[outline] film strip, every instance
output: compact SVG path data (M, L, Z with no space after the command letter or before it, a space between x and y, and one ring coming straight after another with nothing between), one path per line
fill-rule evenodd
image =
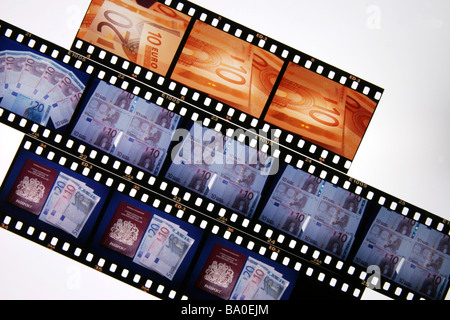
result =
M95 188L96 194L109 198L115 198L118 205L109 199L108 209L115 207L120 214L125 206L131 210L133 204L155 214L153 219L165 217L167 221L175 221L190 231L191 236L197 233L192 230L197 229L198 236L194 241L203 242L204 250L208 251L212 245L220 247L231 248L238 247L238 252L274 265L279 265L278 270L283 266L284 271L291 269L291 281L296 282L297 277L312 277L316 272L320 283L329 283L329 287L335 290L336 297L347 296L357 298L361 295L364 289L363 285L357 281L349 279L344 280L328 270L318 267L312 263L270 246L267 242L230 227L220 221L191 208L179 206L174 200L140 187L121 177L112 178L110 173L93 165L88 165L80 159L31 137L26 137L19 149L17 158L5 186L17 177L13 173L25 163L27 170L32 163L59 171L59 178L64 174ZM165 281L158 282L159 278L150 272L137 273L136 270L143 269L139 265L128 262L129 267L124 267L127 263L118 264L113 255L102 256L101 252L106 250L97 247L93 244L100 235L83 235L84 230L78 233L76 239L73 238L74 230L69 236L67 226L46 225L49 219L18 215L14 216L2 214L2 228L12 231L89 266L163 299L187 299L191 296L180 293L193 291L191 287L184 287L183 283L191 277L182 273L180 281L173 277L170 285ZM294 291L294 295L311 295L311 288L296 287L293 282L289 291ZM81 229L104 229L101 222L98 226L91 226L87 223ZM178 287L172 287L174 283L180 283ZM196 258L202 261L202 254ZM92 215L98 214L94 208ZM203 295L193 292L198 297ZM102 215L108 215L109 210ZM111 193L110 197L105 195Z
M190 111L189 105L151 87L145 87L138 81L64 49L8 24L1 22L2 49L17 53L21 51L34 58L49 59L83 79L86 87L81 93L75 92L77 106L68 121L57 122L59 114L51 112L46 121L14 108L15 104L2 99L0 122L27 134L2 188L2 227L19 234L159 297L173 299L217 297L212 291L192 289L199 287L186 279L198 278L211 255L224 257L224 248L233 248L242 264L257 260L270 275L281 283L285 280L291 284L287 298L294 299L309 295L316 289L318 297L323 290L332 295L360 298L366 287L374 288L386 295L396 299L444 298L448 288L448 265L447 250L449 227L445 220L354 179L333 168L282 148L262 148L253 154L265 154L247 170L262 176L266 168L277 164L276 169L259 187L260 202L253 201L253 211L244 211L245 203L234 206L221 201L221 197L201 192L199 187L177 181L168 175L175 159L165 158L158 173L138 161L132 162L101 143L90 142L75 133L78 124L88 112L94 122L102 117L92 112L104 90L115 97L110 104L110 111L118 104L126 110L126 98L145 100L146 107L162 117L153 117L150 125L163 127L177 120L173 130L183 129L183 141L197 144L196 132L207 141L206 146L230 155L231 161L241 165L237 145L242 145L245 155L251 155L255 145L233 135L236 127L231 123L201 117L200 112ZM123 258L124 254L114 255L117 250L100 245L99 231L104 230L113 218L104 212L126 212L119 204L110 210L105 210L113 197L111 192L117 192L129 201L137 200L138 212L153 212L151 217L160 216L188 234L203 233L193 242L200 247L190 252L195 258L175 282L141 266ZM23 207L8 204L6 190L11 190L21 172L37 170L26 164L24 159L29 159L66 175L77 174L73 179L86 191L94 189L90 184L98 182L104 204L98 207L97 218L93 220L83 241L67 236L68 227L49 225ZM232 170L225 171L226 161L221 170L202 171L202 163L195 167L201 173L215 175L228 183L229 188L241 187L236 193L251 201L257 192L249 188L244 189L233 177ZM179 152L188 144L181 143L164 148L159 145L157 150L186 160ZM330 235L337 236L337 241L353 243L344 250L317 244L319 237L323 242L334 243ZM210 146L215 141L227 142L221 150ZM130 124L123 132L138 139ZM39 111L40 105L30 101L33 110ZM16 97L26 97L24 91L18 90ZM279 275L296 273L286 280ZM140 114L139 118L147 120L152 116ZM210 190L221 189L211 184ZM56 109L64 104L50 105ZM326 227L328 232L316 231ZM138 207L149 204L149 208ZM376 253L368 254L369 249Z
M347 172L383 92L381 88L297 50L187 1L92 1L72 48L73 51L136 79L177 99L183 100L192 107L202 109L212 116L232 123L237 129L255 131L260 137L338 169Z

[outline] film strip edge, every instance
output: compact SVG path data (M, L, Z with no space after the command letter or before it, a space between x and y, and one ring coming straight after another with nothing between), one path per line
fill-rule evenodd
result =
M318 283L324 283L347 297L360 298L364 289L364 284L351 279L343 278L310 262L281 255L279 250L256 238L245 238L245 234L231 228L212 218L197 216L189 209L171 205L174 200L168 200L159 194L153 197L132 183L123 178L118 177L113 179L103 169L87 165L81 160L31 137L25 137L19 149L30 151L41 157L49 160L65 168L101 183L111 188L111 192L118 192L127 196L138 199L143 203L159 210L163 211L200 228L206 232L213 234L273 261L289 267L297 272L299 277L317 278ZM72 244L34 226L2 213L2 228L15 233L88 266L153 295L160 298L179 299L189 299L186 295L176 290L157 283L149 277L133 272L115 262L93 254L89 247L83 248ZM297 280L297 285L301 286L303 281Z
M235 108L227 107L221 102L203 93L196 90L189 89L184 85L158 75L149 70L145 73L143 69L134 63L110 53L89 43L77 38L72 46L72 50L120 72L127 73L138 70L129 75L156 89L161 89L190 104L204 109L215 110L215 116L229 121L241 128L249 128L267 133L271 131L275 132L272 142L282 145L316 160L324 163L346 173L351 165L351 161L342 156L311 142L294 133L289 132L254 117L244 112L240 112ZM158 1L192 18L207 23L211 26L234 36L261 49L276 55L286 61L290 61L299 66L308 70L312 70L319 75L327 73L326 79L330 79L338 83L378 101L382 98L383 89L376 86L334 67L264 36L243 26L187 1Z
M413 218L428 226L433 227L439 231L444 232L448 229L448 225L445 220L439 221L439 217L433 217L433 215L415 207L407 204L401 200L392 200L393 197L385 194L378 190L373 190L367 191L367 197L378 197L378 201L380 205L391 202L390 208L393 209L402 214ZM3 117L3 122L12 126L19 127L26 131L32 135L40 131L39 126L33 125L30 127L26 119L18 117L19 121L16 122L13 114L9 114L7 117ZM359 181L350 178L350 180L346 182L344 178L343 186L349 189L355 189L355 193L360 193L370 187ZM49 131L44 131L43 136L48 135ZM333 174L337 176L339 181L339 174ZM266 233L270 231L270 227L266 232ZM76 63L80 60L76 60ZM6 115L8 113L4 111ZM308 171L312 171L310 168Z
M97 151L75 141L56 135L57 144L63 151L75 159L71 164L70 169L76 171L85 176L89 176L92 168L97 166L104 167L109 164L108 170L113 174L104 181L106 185L112 187L117 184L117 190L134 198L140 198L145 204L149 198L147 191L161 197L172 204L166 206L166 210L177 209L176 217L192 224L200 220L199 227L206 228L206 219L215 223L211 230L213 234L221 233L223 238L229 240L232 235L236 244L241 244L245 237L235 236L241 228L243 233L249 236L256 241L248 240L247 249L255 249L255 242L260 242L257 253L284 265L290 264L296 271L304 263L324 269L328 272L341 274L337 277L349 280L343 284L353 281L359 282L365 287L369 287L368 278L375 282L380 280L376 277L370 277L366 269L332 256L326 252L278 230L259 221L252 221L235 213L215 203L206 201L201 197L195 196L188 190L180 191L180 187L152 177L143 185L131 178L137 169L125 163L121 163L117 160L103 161L106 159L99 154L100 163L90 164L97 156ZM418 295L413 293L409 289L398 284L392 285L390 281L381 280L381 293L392 298L417 299ZM31 139L39 139L42 130L42 137L49 136L50 131L33 124L30 135ZM406 205L407 210L403 209L401 214L409 216L417 221L420 217L427 225L431 227L430 218L416 213L412 216L410 211ZM36 148L35 152L40 155L46 147L46 141L40 143ZM91 177L98 182L105 175L94 173ZM314 268L308 267L306 275L311 276L314 272ZM435 226L439 232L445 224L441 222ZM322 282L325 274L321 271L317 279ZM173 198L161 195L168 190ZM334 276L329 284L334 287L336 283ZM293 258L302 261L291 265ZM354 295L358 296L362 292L358 288ZM48 157L53 158L55 153L49 152ZM194 214L184 215L186 210L190 211ZM66 164L66 160L64 156L62 163ZM156 208L161 204L158 199ZM89 158L83 154L90 154ZM378 201L385 198L380 197ZM344 286L346 292L348 287ZM221 229L218 225L223 225Z

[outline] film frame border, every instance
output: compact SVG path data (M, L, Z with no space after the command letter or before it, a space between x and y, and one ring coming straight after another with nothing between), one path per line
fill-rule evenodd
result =
M0 19L0 35L39 51L39 53L79 70L126 91L175 113L183 117L190 117L192 121L196 121L203 116L202 125L228 136L232 136L237 131L245 131L245 138L241 134L237 139L243 143L246 138L252 145L262 144L262 151L265 153L272 153L272 146L276 145L276 150L282 150L286 152L293 152L291 156L297 161L308 161L313 158L309 156L317 153L316 147L313 145L309 148L309 152L306 156L258 134L254 128L249 130L230 122L228 115L224 118L215 115L207 110L185 101L183 98L177 98L171 94L167 93L161 89L157 89L115 70L104 66L73 51L62 48L30 33L14 26ZM282 130L276 129L274 133L276 140L282 134ZM263 127L262 131L267 133L271 127ZM304 146L309 144L304 140L299 141ZM325 157L328 151L324 150L321 155ZM234 128L225 128L230 125ZM164 79L160 75L159 79Z
M146 190L137 187L132 183L120 177L112 178L109 172L96 166L87 166L79 159L53 146L44 144L32 136L25 136L20 146L16 156L22 151L26 150L85 177L104 184L110 188L109 193L118 192L186 222L203 230L205 234L201 237L207 237L211 234L224 239L261 256L287 267L297 272L297 279L293 291L299 285L303 290L301 279L307 277L313 281L317 280L319 285L327 286L340 296L347 299L360 299L365 289L364 284L350 278L342 277L310 262L288 254L280 255L269 247L264 241L253 237L247 237L245 233L231 228L223 223L207 216L201 218L192 210L171 205L174 201L154 192L148 192L154 194L153 201L149 202L150 196ZM178 290L157 282L153 279L128 269L118 264L114 261L92 253L89 247L81 247L60 239L47 231L41 230L35 226L4 213L0 212L0 228L10 231L36 243L125 283L161 299L180 300L187 300L191 298L182 290Z
M59 47L29 33L19 29L1 20L0 33L3 28L1 26L5 26L5 35L12 39L22 43L25 34L29 39L28 46L32 48L36 45L40 47L39 51L47 56L57 60L108 83L175 113L183 117L189 118L193 121L200 121L203 126L221 133L229 137L233 137L240 142L250 140L249 146L253 148L258 141L252 133L247 131L236 136L237 128L229 128L229 122L207 117L199 120L202 115L196 112L189 112L184 102L160 90L154 90L125 75L104 67L71 51ZM389 204L389 209L413 219L421 223L445 233L450 232L450 222L435 215L368 185L320 162L316 162L313 158L298 154L280 146L281 151L277 152L270 147L270 143L265 143L260 151L288 164L308 172L367 199L372 200L377 197L380 205ZM58 142L65 138L61 134L53 132L46 128L6 110L2 109L2 115L0 115L2 122L23 132ZM72 144L73 139L67 139L67 143ZM329 178L332 173L333 177Z
M308 172L341 187L370 200L377 198L380 205L390 204L389 209L401 214L442 233L449 233L449 222L432 214L369 186L362 182L349 177L344 174L308 158L301 158L305 160L298 160L296 167L305 171L307 166ZM56 143L64 146L67 152L73 153L80 158L86 158L85 154L78 151L87 147L82 144L78 144L77 151L73 151L74 141L43 127L1 108L0 113L0 121L33 137L43 139L52 144ZM109 83L118 86L117 82L122 82L121 88L124 88L124 83L128 85L134 79L129 79L125 76L104 68L75 54L75 59L71 59L71 50L61 56L57 46L51 44L26 32L26 37L30 38L29 42L39 45L42 53L48 54L48 50L52 50L52 58L58 57L63 62L82 70L92 70L88 73L92 74L96 71L104 76L98 78L110 77ZM258 237L262 234L267 238L267 242L272 243L273 239L277 238L276 245L283 249L283 241L278 240L290 236L266 226L264 223L254 222L236 214L227 212L227 209L219 208L217 214L220 221L229 223L233 228L246 226L246 232L250 232ZM303 257L316 264L330 264L330 256L319 249L307 250L303 244L302 248L305 253ZM170 110L175 110L176 105L182 105L183 101L175 101L163 92L159 97L152 96L160 106L166 106ZM356 266L340 261L335 261L338 270L347 269L349 274L355 274L355 270L360 274L359 279L365 279L364 275L365 271ZM211 204L216 207L221 207L211 202L207 205L200 197L196 198L195 202L187 201L187 205L193 204L201 210L207 209ZM402 293L410 289L403 290L398 285L393 292L393 298L403 297ZM116 161L111 164L107 168L113 172L121 166L120 161ZM10 25L5 32L9 32L9 37L16 36L16 28ZM17 39L23 41L24 35L18 30ZM90 151L90 156L100 151L95 148ZM292 163L292 159L286 161L287 157L292 157L289 153L285 158L286 163ZM130 179L131 174L125 172L125 179ZM134 170L128 163L125 170ZM316 171L317 166L322 170L319 176ZM383 283L383 289L386 283L389 289L389 282L387 281ZM198 118L198 114L194 113L190 116ZM174 191L177 186L168 185ZM392 296L392 292L385 288L388 294ZM176 110L187 110L183 106ZM330 180L329 171L334 175ZM152 176L149 181L157 181ZM100 165L106 167L107 162ZM301 242L297 239L290 239L294 241ZM410 297L410 291L406 297ZM212 209L207 211L213 213ZM64 49L59 49L64 53ZM88 62L87 66L83 62ZM163 184L167 185L163 180Z
M134 198L148 199L147 192L155 194L172 204L166 204L166 208L171 207L177 208L176 217L194 225L198 218L202 218L198 227L202 227L204 221L209 220L215 223L211 230L213 234L221 234L224 239L228 240L233 239L235 243L241 245L244 239L248 241L246 249L254 249L256 240L261 243L258 254L299 271L295 268L305 263L310 265L305 274L309 277L316 273L314 267L332 274L339 274L339 276L332 277L329 284L334 288L337 278L343 281L343 292L348 292L348 282L356 283L364 288L370 286L369 280L372 276L367 273L367 269L355 264L351 261L344 261L324 251L257 220L252 220L235 213L219 204L205 199L174 183L151 176L147 183L140 184L135 180L145 180L137 178L130 179L134 171L143 172L131 165L113 159L105 158L94 148L90 148L69 138L61 137L57 133L56 138L57 142L55 148L71 156L76 164L71 170L88 177L93 167L106 172L107 178L104 182L108 186L113 187L117 180L123 181L117 185L117 190ZM410 289L392 281L376 277L381 289L377 292L394 299L421 299L424 297ZM33 140L48 136L49 129L43 128L39 129L37 124L32 124L32 133L27 133ZM423 224L416 212L413 217L409 213L409 207L405 206L401 213L406 217ZM48 147L46 139L35 149L39 154ZM317 278L320 282L324 281L326 273L321 271ZM429 216L425 221L428 227L433 227ZM82 149L89 152L89 159L82 153L78 153ZM168 190L173 198L161 195ZM289 264L292 259L298 259L295 266ZM360 296L361 289L355 288L355 295ZM101 181L97 176L97 171L92 178L96 181ZM436 227L438 231L444 225L440 222ZM10 113L6 120L9 122L14 114ZM191 212L188 217L183 218L184 212ZM101 163L94 163L98 157ZM0 115L0 121L4 123L3 119ZM19 123L27 120L22 118ZM255 241L247 240L252 237ZM357 181L356 188L360 187ZM384 198L380 196L379 201Z
M353 161L345 157L316 144L309 139L288 131L238 110L219 101L198 90L189 88L185 85L157 74L134 63L76 37L72 45L71 50L108 67L138 80L156 89L168 92L176 98L187 102L191 105L214 109L214 116L230 122L243 129L249 128L266 132L273 130L280 133L271 141L294 151L347 173ZM200 21L277 56L284 61L278 81L284 73L289 62L306 69L357 92L362 94L378 104L383 94L384 89L356 76L284 44L195 4L185 0L156 0L156 1L191 17L190 27L196 21ZM180 45L179 50L181 50L190 31L189 26L184 38ZM268 102L272 100L279 84L275 84ZM177 54L172 63L176 63ZM357 149L362 141L362 137Z

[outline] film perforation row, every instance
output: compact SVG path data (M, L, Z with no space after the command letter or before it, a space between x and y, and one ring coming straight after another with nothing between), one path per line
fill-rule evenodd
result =
M44 231L39 230L33 226L4 214L0 213L0 218L1 222L0 227L4 229L19 235L40 245L65 256L98 271L113 277L118 280L124 282L161 299L185 300L189 299L175 290L167 288L163 285L156 283L152 280L131 271L101 257L95 257L92 253L66 241L61 241L56 237Z
M237 222L241 225L236 227L251 228L251 232L257 237L262 233L268 240L276 237L277 246L281 245L286 237L290 238L290 236L259 223L255 223L246 218L243 218L232 212L231 216L227 223ZM288 245L290 249L297 249L290 251L296 253L300 252L304 258L311 261L324 262L328 266L332 265L335 270L342 270L345 264L341 261L335 259L325 253L323 259L320 250L309 250L308 245L302 244L299 251L297 244L301 244L301 241L297 239L291 239ZM30 127L31 134L39 136L42 130L42 137L50 137L51 131L36 124L27 125L30 121L10 113L5 120L11 123L18 122L21 128ZM76 144L70 139L64 139L61 135L57 134L54 139L54 142L64 144L64 148L70 149L75 148L78 153L86 152L86 146ZM404 290L399 286L393 286L387 281L383 283L383 289L392 295L399 297ZM101 182L108 186L113 187L114 180L110 177L107 178L97 172L92 178L96 181ZM194 202L195 206L200 207L205 203L201 197L197 197ZM219 217L225 217L227 212L226 208L219 208ZM258 253L262 255L269 252L267 248L263 246L258 249ZM70 163L70 169L75 170L82 168L75 162ZM91 169L84 167L80 173L88 177ZM159 187L161 191L166 191L168 186L166 182L161 182ZM130 165L125 165L125 174L131 174L133 169ZM125 188L124 183L119 183L117 187L117 191L124 192ZM196 219L195 215L191 215L186 219L190 224L194 223ZM272 252L268 257L277 262L278 253ZM186 192L181 199L189 201L192 193ZM114 160L113 165L114 169L119 169L121 165L120 161ZM109 160L108 156L102 156L101 164L108 164ZM207 203L208 211L210 213L217 204ZM134 198L137 193L137 189L131 188L129 195ZM95 160L97 151L94 149L89 152L91 158ZM61 165L66 165L67 158L61 157L58 162ZM154 185L158 180L154 177L149 178L149 185ZM176 187L172 187L171 193L176 196L180 189ZM222 236L227 240L230 236L230 232L226 229ZM339 182L339 177L335 175L330 181L335 184ZM350 181L345 181L342 187L349 189L351 185ZM215 235L220 229L216 224L211 230ZM148 199L148 194L142 194L141 201L146 202ZM178 209L177 218L183 218L184 212ZM444 223L440 222L437 225L437 230L442 231ZM254 249L254 243L250 241L247 245L247 249ZM404 215L410 211L406 205L401 211ZM43 149L40 145L36 149L36 154L41 154ZM288 265L289 259L285 257L281 260L284 265ZM49 160L53 160L55 154L51 152L47 155ZM358 183L353 186L356 190L364 189ZM428 225L432 225L430 216L424 221ZM385 204L385 197L380 197L379 204ZM417 212L413 215L417 222L420 217ZM172 206L166 206L164 210L169 213ZM372 198L376 194L370 191L368 198ZM202 220L201 227L205 229L205 221ZM243 239L238 238L236 243L241 244ZM155 201L153 205L159 207L159 201ZM322 171L320 177L325 179L326 177ZM3 116L4 111L0 110L0 116ZM349 270L356 268L350 265ZM409 292L407 296L410 298L412 293ZM364 274L364 269L359 273ZM315 171L310 170L312 174Z
M220 236L227 240L232 241L239 245L243 245L243 237L228 228L220 228L217 224L213 224L211 228L207 228L208 222L205 220L198 220L195 214L189 214L185 215L185 211L181 210L176 210L176 217L199 227L212 233ZM291 267L298 272L303 264L298 261L291 265L291 258L287 256L282 256L277 252L273 251L272 246L264 243L257 246L253 240L247 240L246 248L270 259L274 261L279 262L286 266ZM364 281L366 277L366 272L360 267L338 260L334 265L335 271L342 272L346 270L348 275L360 274L359 278ZM414 294L407 289L400 286L393 286L387 281L383 281L383 290L395 296L401 296L403 291L407 293L406 298L410 299L414 298ZM321 251L316 249L313 251L309 249L308 245L303 244L299 251L306 256L307 252L311 253L310 260L316 262L322 263L320 259ZM130 185L127 189L124 183L118 183L117 191L127 194L133 198L137 196L137 192L135 188ZM173 214L172 212L173 206L169 204L165 205L164 209L160 208L161 200L155 199L151 204L153 207L158 208L169 214ZM330 265L333 258L327 254L323 261L325 264ZM147 204L148 195L144 193L140 200ZM195 201L196 206L201 206L202 200L199 196ZM261 226L257 223L254 230L257 234L261 230ZM306 275L311 276L313 272L311 267L307 268ZM344 282L341 289L346 292L348 288L348 284ZM165 192L167 185L163 182L159 188ZM355 289L353 294L356 298L360 293L360 289ZM269 229L266 233L267 237L272 236L273 231ZM320 273L318 280L322 282L323 273ZM191 193L187 193L183 198L189 198ZM71 169L75 171L77 167L72 164ZM177 192L173 189L172 194L177 195ZM330 286L333 286L334 281L330 281ZM39 152L39 146L36 151ZM290 246L293 246L291 241ZM387 291L391 289L392 292Z
M296 167L324 179L364 197L403 215L448 235L449 226L447 222L424 211L362 183L351 179L342 174L319 163L311 163L309 159L301 160L290 154L286 154L282 160L290 164L295 163ZM31 121L0 108L0 117L2 122L27 134L44 139L50 144L55 144L74 155L87 154L94 163L98 162L100 151L87 147L59 134L55 134L50 130L36 124ZM229 217L226 223L236 223L238 228L251 229L252 234L259 235L263 234L268 239L277 238L277 243L282 244L286 235L279 231L275 231L263 224L257 223L230 212L216 204L197 197L193 203L199 208L209 208L207 212L216 212L219 207L219 217ZM44 54L51 49L51 56L83 70L88 70L91 75L99 67L94 64L85 65L79 58L72 59L70 55L60 55L60 51L53 49L46 45L41 45L39 50ZM158 105L165 107L184 116L190 112L184 107L182 100L179 104L151 94L148 90L144 95L147 100L154 98ZM150 187L159 184L155 188L165 192L168 187L174 196L178 195L177 187L168 184L152 176L148 179ZM124 167L119 160L110 161L108 155L104 154L101 158L99 166L113 168L110 172L115 172ZM129 80L119 76L111 75L109 82L126 90L130 91ZM97 173L92 178L97 181L102 181L112 186L114 179L101 180L105 178ZM134 176L134 170L139 170L125 164L124 175ZM181 199L191 204L191 193L185 193ZM321 260L321 252L317 250L312 253L314 259ZM101 79L108 76L108 72L100 70L97 77ZM203 121L203 125L208 126L215 122L206 117ZM28 46L40 46L36 40L30 38ZM295 240L291 240L288 247L298 250ZM132 92L138 95L142 94L140 87L135 86ZM192 120L197 121L201 116L197 113L190 114ZM303 245L300 250L301 254L306 254L309 246ZM81 174L88 176L91 169L84 167ZM394 291L396 296L401 296L401 288L396 287ZM219 127L220 123L216 123L214 127L217 131L221 131L224 127ZM26 38L20 33L16 38L20 42ZM131 189L129 196L138 194L136 189ZM125 184L121 183L117 188L125 191ZM190 215L188 221L195 222L195 215ZM233 129L226 129L227 135L233 135ZM71 169L77 170L78 165L72 162ZM141 171L136 174L137 180L144 175ZM226 230L223 234L230 238L231 234ZM328 256L322 260L327 261L334 259ZM64 165L66 160L61 158L59 163ZM272 252L270 257L276 257L278 253ZM226 112L232 117L232 108ZM13 32L8 29L5 33L12 35ZM266 253L268 249L259 249L259 251ZM38 147L36 151L42 153L42 148ZM383 289L390 286L385 282ZM242 242L242 238L237 238L236 241ZM171 87L175 89L176 85L171 83ZM181 219L183 212L178 212ZM342 265L339 260L335 265ZM211 230L222 230L218 227ZM159 77L158 82L164 82ZM278 158L283 158L279 153ZM50 157L55 156L50 153Z
M130 78L134 78L155 90L169 92L177 99L208 115L217 123L219 119L225 122L231 122L239 128L245 130L259 130L267 134L271 130L275 131L273 143L276 143L283 147L288 146L297 153L303 154L337 168L345 172L349 169L352 163L350 160L344 158L313 143L284 130L274 125L269 124L262 121L215 100L204 94L188 88L171 80L170 81L161 76L155 76L154 72L148 71L143 75L142 68L136 65ZM99 57L96 61L104 64L108 61L112 61L114 66L121 59L103 50L100 49ZM143 96L139 94L140 88L136 87L131 92L150 101L151 94L149 91ZM89 45L87 56L91 57L96 51L95 46ZM121 65L126 67L119 71L125 73L129 66L130 62L125 60ZM113 84L117 84L117 78L114 74L107 82ZM77 40L76 49L83 49L83 40ZM99 71L98 79L105 79L105 75L104 71ZM188 110L184 107L180 109L180 115L186 114ZM125 80L120 87L127 91L127 83ZM181 87L179 93L175 92L176 87ZM211 122L211 119L205 118L204 121ZM199 114L193 113L194 118ZM163 85L168 82L171 83L166 86ZM171 107L175 108L172 102ZM216 126L221 126L218 122Z
M227 227L220 226L221 222L214 223L214 219L200 219L194 214L175 208L162 198L154 197L153 203L148 203L149 198L143 190L136 191L129 181L113 181L106 185L116 190L133 198L140 197L140 201L163 211L218 236L237 244L272 260L280 263L297 271L304 270L303 272L309 277L313 275L315 266L307 261L299 261L290 257L274 251L261 240L253 238L248 239L238 230L234 230ZM94 180L101 181L98 177L106 174L100 173L102 169L94 167L88 171L80 165L80 160L72 157L71 155L57 154L59 150L52 150L51 146L43 148L39 141L32 139L24 140L23 148L60 165ZM128 279L129 272L126 268L122 268L113 262L105 263L105 259L100 258L94 266L97 269L111 275L120 280L124 281ZM362 288L358 287L351 291L352 287L351 281L340 278L331 277L329 284L332 288L341 283L343 284L338 288L343 292L351 294L355 297L359 297L362 292ZM73 252L75 259L83 263L93 261L93 255L85 250L76 247ZM55 251L58 242L58 238L52 237L47 246ZM317 281L325 282L327 270L322 270L318 275ZM156 290L159 297L164 291L164 285L159 285ZM42 231L39 236L39 240L42 241L48 236ZM65 242L62 250L67 252L71 245ZM141 276L135 274L132 280L135 284ZM169 297L172 299L176 294L176 290L171 290ZM21 222L17 222L16 229L21 230Z
M32 38L32 35L28 35L29 39L27 46L31 48L39 47L38 51L44 54L48 54L53 58L79 69L89 74L93 74L96 69L101 69L95 73L98 79L104 80L113 85L150 101L153 94L147 90L145 94L141 94L141 87L134 83L134 88L131 90L129 86L131 79L125 79L125 75L121 74L116 75L114 74L108 76L109 80L105 79L107 73L96 64L84 57L70 52L61 54L61 49L50 49L48 44L39 44ZM340 165L341 157L336 155L329 161L326 160L329 152L326 150L322 150L319 157L316 149L323 149L313 144L300 138L294 145L308 156L333 165ZM230 107L223 118L230 121L236 113L235 109ZM245 124L246 120L251 117L244 113L240 113L237 123ZM259 121L254 117L247 125L254 129L258 129ZM279 128L275 128L274 135L277 143L284 132ZM5 37L12 38L15 34L11 28L7 28L5 32ZM180 93L179 99L183 99L188 93L188 90L184 85ZM25 38L23 34L19 32L15 39L18 43L23 43ZM164 77L158 76L155 84L162 86L166 81ZM127 71L130 65L129 61L124 60L122 63L122 71ZM267 122L260 128L263 132L268 133L271 127ZM192 100L197 103L201 94L195 91L192 95ZM224 105L217 101L215 111L220 112L224 109ZM116 56L112 55L110 61L112 65L116 65L120 58ZM106 51L102 50L99 54L99 58L102 60L109 56ZM146 81L151 80L154 74L149 70L144 77ZM205 97L203 103L205 107L211 106L211 98ZM288 133L285 139L287 143L293 143L293 135ZM174 91L177 85L174 81L170 81L168 89ZM164 102L164 98L160 97L154 101L157 105L162 106ZM141 72L141 67L135 66L133 75L139 75ZM348 170L351 165L351 161L346 160L343 167ZM182 107L179 112L180 115L185 116L187 112L186 108ZM90 56L94 51L94 46L90 45L87 50ZM192 115L192 120L196 122L199 116L195 111ZM203 121L204 125L208 126L212 121L206 117ZM170 102L167 108L172 111L175 107L174 102ZM220 123L216 123L215 130L220 131L222 126ZM82 40L78 40L78 46L81 47ZM119 77L122 80L120 86L118 85ZM89 62L93 64L84 64L84 62ZM239 126L243 130L245 127ZM226 135L231 135L228 131ZM262 150L266 152L269 150Z
M370 187L363 183L348 177L330 168L328 168L319 163L312 163L308 159L304 159L307 161L299 160L294 164L297 168L307 172L342 188L350 191L368 200L375 201L379 204L412 219L444 233L449 233L449 226L444 221L440 221L427 212L420 212L421 210L410 205L401 200ZM8 114L2 117L6 123L26 133L33 135L41 135L43 139L53 136L50 130L8 111L0 108L0 116ZM63 139L62 134L56 134L52 141L46 141L49 143L55 143L60 144L63 140L66 148L70 150L75 143L71 138ZM116 160L108 167L113 172L121 168L121 161ZM126 165L124 175L135 177L132 173L133 169L131 165ZM96 160L97 154L103 152L93 149L89 153L89 159ZM110 163L108 155L104 154L100 161L104 166ZM78 155L84 155L86 148L83 144L77 148ZM293 156L289 154L284 157L285 162L292 165ZM142 180L145 174L140 169L136 175L137 180ZM152 186L156 178L152 176L149 180ZM230 130L226 130L229 134L226 136L231 136ZM161 98L156 99L161 105ZM168 108L173 110L173 103ZM261 148L262 153L268 150ZM237 140L243 141L241 138Z
M375 100L380 100L383 91L368 83L305 54L299 52L245 27L216 14L188 2L158 1L168 6L223 31L272 53L285 60L290 61L296 64L361 93ZM185 98L194 103L203 103L208 107L211 103L211 98L199 92L187 88L173 81L166 80L161 76L156 80L152 80L153 75L152 71L143 72L141 67L95 46L78 39L74 45L74 49L91 58L119 71L129 74L132 72L131 76L152 86L158 86L165 90L174 91L177 86L182 88L177 95L178 99ZM236 112L232 107L223 108L223 103L216 101L214 103L217 107L218 116L226 117L237 124L250 128L271 128L276 131L281 129L263 122L245 113ZM326 150L310 142L306 144L302 138L297 136L294 142L294 134L282 131L280 143L289 145L301 152L306 153L312 149ZM343 171L347 171L351 165L351 161L336 155L327 159L328 153L324 156L312 152L311 156Z

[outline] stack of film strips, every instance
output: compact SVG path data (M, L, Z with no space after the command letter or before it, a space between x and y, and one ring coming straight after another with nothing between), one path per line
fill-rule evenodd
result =
M93 0L69 51L1 20L0 27L0 122L26 134L0 190L0 223L1 227L159 298L175 300L292 300L315 297L360 299L367 287L394 299L444 299L448 293L450 270L450 229L446 220L346 175L383 92L381 88L189 2L180 0Z

